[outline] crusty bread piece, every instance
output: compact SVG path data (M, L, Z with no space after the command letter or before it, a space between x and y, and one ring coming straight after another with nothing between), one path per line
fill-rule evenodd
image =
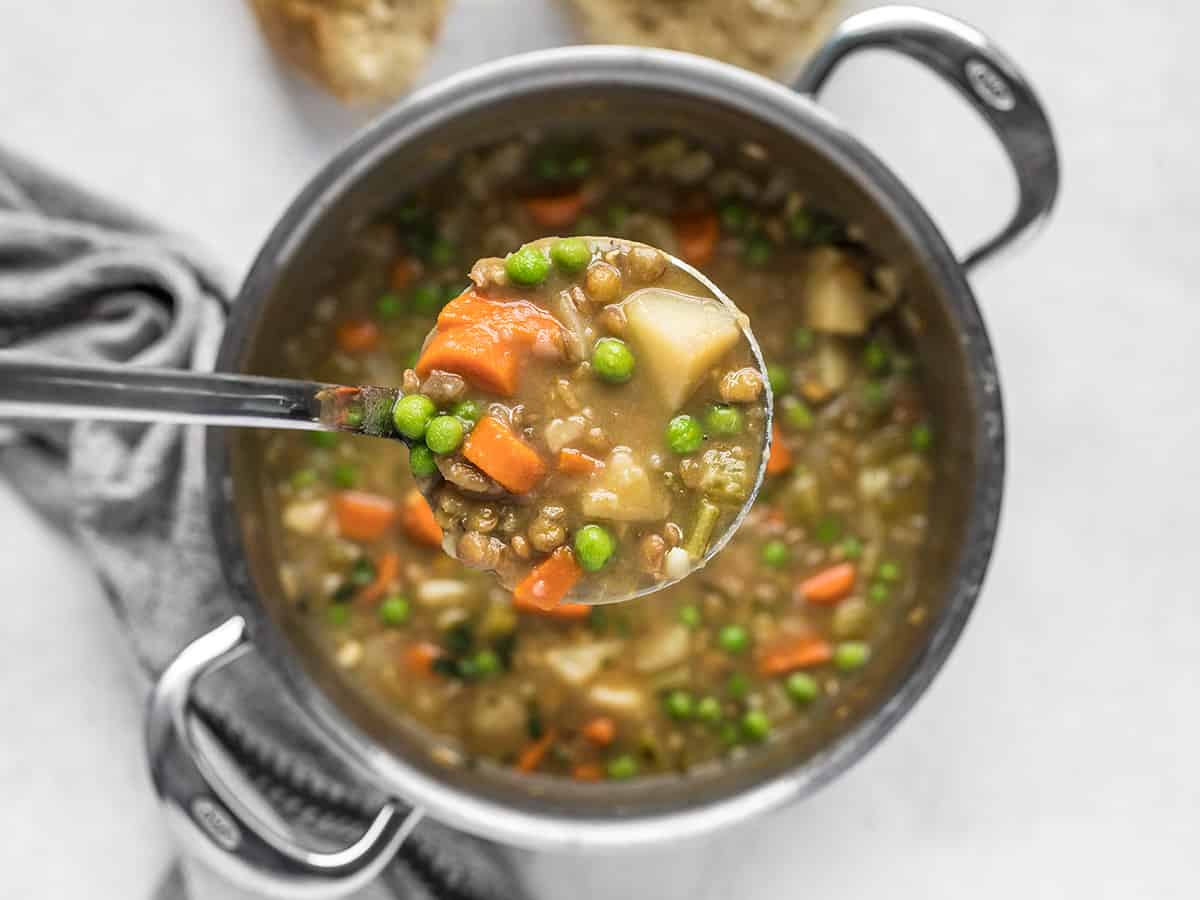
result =
M649 46L694 52L777 77L794 75L810 52L827 36L838 16L840 0L568 0L579 16L589 39L597 42Z
M446 11L447 0L249 0L265 35L274 50L330 92L345 102L369 102L393 98L412 83L436 38Z

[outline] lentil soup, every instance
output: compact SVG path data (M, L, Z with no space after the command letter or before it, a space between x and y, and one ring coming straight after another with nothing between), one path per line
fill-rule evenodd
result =
M277 559L287 612L335 664L346 684L374 708L425 728L434 760L447 765L471 763L590 782L698 770L755 753L759 745L828 733L863 703L873 667L926 616L916 586L935 471L930 454L934 437L915 361L906 341L907 303L895 271L863 244L855 227L809 205L788 172L755 164L754 157L662 134L571 140L516 139L471 152L355 237L314 303L312 318L284 346L289 373L340 382L404 386L441 308L464 291L466 265L546 235L607 233L655 245L699 267L748 315L769 365L777 429L766 482L744 525L706 568L644 600L567 612L521 609L491 574L466 567L441 553L441 525L414 485L405 448L397 443L279 432L261 438L280 522ZM621 565L658 562L672 538L660 533ZM690 456L666 456L659 476L679 470ZM517 536L517 524L496 523L496 532Z

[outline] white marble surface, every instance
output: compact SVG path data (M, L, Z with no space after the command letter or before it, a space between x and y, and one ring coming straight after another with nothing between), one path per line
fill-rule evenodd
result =
M1178 2L943 0L942 7L989 31L1028 69L1051 110L1063 145L1065 189L1058 215L1036 244L975 280L1002 366L1010 428L1010 470L1001 538L979 610L940 679L893 736L852 772L801 806L695 845L612 859L540 858L530 868L548 897L758 897L1194 898L1200 802L1195 527L1200 429L1190 364L1200 313L1184 273L1196 274L1195 223L1200 220L1200 77L1192 41L1200 10ZM238 272L289 198L357 123L280 72L264 50L240 0L0 1L0 139L203 239ZM98 585L67 545L0 486L0 591L6 615L0 634L0 703L6 714L0 753L0 851L5 897L114 899L144 896L169 857L140 761L138 690ZM873 57L840 75L827 100L916 185L958 247L984 234L1006 209L1012 190L996 149L944 89L906 64ZM490 57L564 38L565 24L548 3L459 0L429 77Z

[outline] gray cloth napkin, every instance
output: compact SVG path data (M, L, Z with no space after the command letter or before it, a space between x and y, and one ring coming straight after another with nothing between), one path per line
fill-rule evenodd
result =
M0 352L36 353L53 359L155 366L211 368L231 294L231 284L191 243L45 172L0 147ZM75 536L102 579L148 686L182 647L232 614L214 552L203 498L202 429L170 425L0 423L0 471L34 505ZM251 655L205 684L196 704L199 716L284 820L318 840L343 841L358 835L384 799L360 783L308 728L303 715L284 702L268 671ZM358 896L366 898L513 898L524 896L506 859L494 847L424 820L384 876ZM157 896L197 900L248 896L212 873L187 864L168 875Z

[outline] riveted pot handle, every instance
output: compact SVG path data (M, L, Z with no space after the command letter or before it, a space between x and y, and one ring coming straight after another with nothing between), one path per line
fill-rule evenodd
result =
M950 16L915 7L897 6L873 9L847 19L816 54L794 85L799 91L816 96L840 62L858 49L877 48L898 52L925 65L957 90L990 126L1004 148L1017 177L1019 202L1013 216L998 234L964 257L964 266L970 269L1037 227L1054 206L1059 184L1058 154L1052 129L1039 99L1015 64L981 33Z
M390 860L422 814L419 809L407 813L391 802L383 807L359 839L347 848L330 852L308 850L260 818L222 780L198 739L190 701L194 686L200 678L232 662L251 650L243 618L234 617L186 647L162 675L152 694L147 720L146 739L152 779L169 820L186 848L230 880L249 889L284 897L334 897L350 893L372 880Z

